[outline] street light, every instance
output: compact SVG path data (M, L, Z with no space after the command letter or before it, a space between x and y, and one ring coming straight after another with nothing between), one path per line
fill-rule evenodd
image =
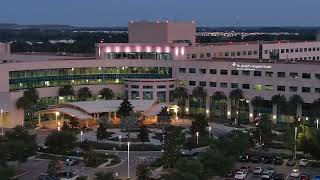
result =
M317 119L316 122L316 127L318 131L319 128L319 119Z
M3 123L3 109L0 109L1 123ZM4 130L2 125L1 130L1 135L4 136Z
M199 132L196 132L196 142L198 146L199 140Z
M83 138L83 131L81 131L80 134L80 141L82 144Z
M294 159L296 159L296 157L297 151L296 153L297 147L297 141L296 143L297 139L297 130L298 130L296 126L295 129L295 136L294 134L295 138L294 151Z
M55 112L56 120L56 124L58 127L58 117L60 114L60 112Z
M209 133L209 140L211 137L211 130L212 130L211 126L208 127Z
M130 169L129 171L130 167L130 142L127 142L128 148L128 158L127 171L128 175L127 173L127 179L130 179Z
M120 134L119 136L119 147L121 147L121 138L122 138Z

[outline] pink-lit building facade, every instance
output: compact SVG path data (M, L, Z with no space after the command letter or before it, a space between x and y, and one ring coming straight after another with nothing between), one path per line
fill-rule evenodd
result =
M55 104L67 101L64 97L59 97L58 92L59 87L69 84L73 86L76 92L80 87L89 87L94 96L92 100L99 100L99 91L103 88L111 88L119 99L125 97L132 100L152 100L167 103L175 103L173 96L174 89L180 86L185 87L190 95L195 87L203 87L208 94L202 108L207 117L215 119L218 113L212 95L219 90L227 96L234 89L242 89L245 98L241 101L244 109L240 110L243 118L252 121L258 115L250 101L256 96L260 96L270 102L272 95L283 94L288 98L296 94L301 96L306 104L312 103L315 99L320 98L320 62L318 62L320 55L320 42L262 42L254 43L250 42L217 44L197 44L195 38L195 22L184 23L162 22L129 22L129 43L96 43L96 57L88 58L62 57L50 57L33 55L17 57L10 61L10 56L0 63L0 106L2 110L1 121L2 127L11 127L24 122L24 110L18 110L15 105L17 99L23 95L23 91L28 88L36 88L39 93L41 104ZM283 120L276 106L269 103L269 108L265 111L270 114L275 122ZM186 100L185 108L180 110L190 114L195 113L193 96ZM223 113L227 119L231 119L233 108L228 97ZM297 110L296 115L304 118L308 116L300 106Z

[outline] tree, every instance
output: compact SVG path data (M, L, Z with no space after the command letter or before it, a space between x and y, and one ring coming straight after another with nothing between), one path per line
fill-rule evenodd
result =
M17 160L20 167L20 164L27 161L28 157L29 157L35 154L37 150L36 135L31 134L25 129L21 126L17 126L12 130L14 131L8 131L5 135L5 144L7 151L7 155L13 159L11 160Z
M151 171L149 166L145 164L140 164L137 166L136 175L138 180L147 180L151 179L148 177L151 175Z
M124 99L120 106L118 110L118 114L120 115L121 123L121 127L125 129L127 129L126 130L128 134L128 139L130 142L130 137L131 129L133 126L137 121L135 121L139 118L139 114L137 113L133 113L133 108L132 104L127 100L129 99Z
M62 131L66 131L70 130L68 123L65 121L64 121L61 129Z
M226 114L226 104L227 96L223 93L225 92L220 91L216 91L212 96L213 102L217 103L215 104L218 108L219 110L219 112L220 118L222 114Z
M229 94L229 98L230 98L232 103L234 106L235 107L236 111L231 111L233 112L233 117L236 117L236 112L237 111L239 110L239 103L240 99L244 99L243 93L241 89L236 89L232 90Z
M205 117L205 115L198 115L194 121L192 121L191 130L194 135L197 131L198 132L201 134L205 134L206 132L206 127L208 127L208 122Z
M62 168L58 160L59 159L54 159L56 160L51 160L48 165L47 170L48 175L54 177L57 175Z
M95 176L95 180L116 180L118 179L113 176L113 172L105 172L107 173L101 172L99 172L95 174L96 178Z
M114 95L113 91L110 89L108 88L104 88L100 90L99 93L99 94L103 99L108 100L113 99Z
M207 94L206 90L202 87L198 87L200 86L196 87L195 87L192 92L192 96L196 98L197 99L198 109L198 113L200 113L201 108L203 108Z
M177 99L178 99L178 105L180 108L181 109L182 105L184 105L185 99L188 99L188 90L186 88L182 87L176 87L173 93L174 98ZM180 109L179 113L181 112L181 110Z
M138 137L143 143L145 142L149 142L149 134L147 126L143 124L141 124L139 128L139 132Z
M201 160L195 159L179 159L176 164L175 167L175 169L177 169L181 172L187 172L191 174L196 176L199 179L203 179L204 166L203 165L200 161Z
M161 111L157 114L157 122L162 128L162 132L164 135L165 131L165 128L171 121L170 115L167 107L165 106L166 107L162 107Z
M79 147L85 152L87 152L92 149L90 142L86 139L83 141L82 142Z
M271 100L274 105L277 105L278 109L277 107L278 112L277 113L279 112L279 109L283 108L283 107L286 103L286 97L283 95L280 94L272 96Z
M11 180L12 178L15 174L15 169L11 167L5 166L1 166L0 164L0 175L1 179L6 180Z
M187 172L182 172L178 170L174 169L172 169L169 173L163 176L163 179L166 180L199 180L197 176Z
M92 97L92 93L88 87L83 87L79 89L78 92L78 96L79 100L84 101Z
M65 86L60 87L58 91L59 96L74 96L75 94L75 93L74 89L72 85L63 85Z
M72 129L77 128L78 128L80 124L78 120L74 118L71 118L69 122L69 126L70 125Z
M184 144L185 140L185 136L181 129L182 128L174 127L170 127L166 132L164 142L164 151L163 155L164 163L165 167L166 167L170 168L174 166L180 155L180 151L182 148Z
M98 160L98 156L96 152L92 150L88 150L90 151L85 152L83 157L84 163L87 167L93 167L97 165Z
M96 132L96 138L97 142L100 140L104 139L108 137L107 128L107 124L105 123L100 122Z
M64 154L68 151L71 151L76 145L77 138L76 137L72 132L66 131L55 131L50 134L47 137L45 141L45 145L54 153L60 154Z
M19 98L16 102L16 105L17 109L23 109L25 113L25 116L29 119L31 116L32 107L36 105L38 101L39 97L38 93L36 89L28 89L23 92L23 96Z
M265 99L263 97L259 96L255 96L251 101L252 106L256 109L257 112L260 112L260 110L264 105L264 103Z
M297 110L300 105L301 107L304 102L303 99L300 95L295 94L295 95L290 96L289 99L289 104L288 104L290 109L292 109L292 110L288 112L292 115L296 115ZM291 107L293 108L290 108Z
M262 115L261 118L258 123L257 130L255 134L256 134L256 137L260 137L261 135L261 140L265 142L268 141L272 140L272 122L270 118L266 115Z

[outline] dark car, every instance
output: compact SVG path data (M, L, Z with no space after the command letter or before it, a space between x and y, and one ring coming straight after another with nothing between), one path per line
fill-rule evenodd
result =
M280 157L276 157L274 160L274 164L277 165L282 165L283 163L283 159Z
M262 160L263 163L268 164L274 163L273 162L273 158L268 156L264 156Z
M289 159L286 164L288 166L295 166L296 165L296 161L292 159Z
M315 177L314 175L314 180L320 180L320 175L316 175Z
M300 180L310 180L311 179L309 175L303 174L300 176Z
M251 162L254 163L260 163L261 161L260 162L260 157L258 156L252 156L251 158Z
M250 160L250 156L248 154L244 154L240 156L239 159L240 162L249 162Z
M284 180L284 174L280 173L277 173L273 174L272 178L274 179L272 180Z

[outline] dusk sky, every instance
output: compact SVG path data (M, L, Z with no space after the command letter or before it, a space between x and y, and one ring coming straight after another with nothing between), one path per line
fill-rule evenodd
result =
M129 20L169 20L184 21L195 20L198 26L320 26L320 0L1 0L0 9L0 23L37 24L63 24L81 26L125 26Z

